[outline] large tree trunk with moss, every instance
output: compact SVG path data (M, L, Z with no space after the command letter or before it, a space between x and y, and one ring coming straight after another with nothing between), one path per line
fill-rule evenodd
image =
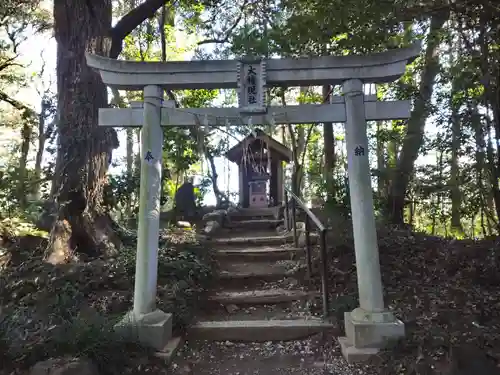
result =
M46 256L51 263L65 262L74 251L92 256L100 256L114 253L119 245L119 240L114 233L111 219L102 206L103 189L106 184L106 174L111 158L111 151L118 146L115 130L98 127L98 108L107 106L107 95L106 88L97 73L86 65L85 52L107 55L111 45L109 35L111 28L111 0L92 2L84 0L54 0L55 36L58 44L57 59L58 111L58 156L53 190L58 204L58 218L52 230Z
M434 81L440 69L439 63L438 50L441 40L442 29L449 16L449 12L443 12L434 14L431 19L430 26L423 64L424 64L419 87L419 94L415 100L414 109L408 122L406 134L403 143L400 156L397 165L390 188L390 195L388 201L388 211L391 222L398 225L404 224L404 219L405 197L409 182L414 169L414 164L418 156L419 150L423 143L425 126L426 121L430 114L430 103L434 88Z

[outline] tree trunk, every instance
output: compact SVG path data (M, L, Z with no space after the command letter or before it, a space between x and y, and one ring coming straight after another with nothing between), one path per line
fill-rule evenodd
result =
M386 143L384 137L384 121L377 121L376 125L377 127L376 141L377 157L377 168L378 172L377 181L377 190L379 198L386 197L386 192L385 188L386 184L387 176L384 178L386 168L385 167L385 155L384 151Z
M387 141L387 154L385 162L384 175L384 195L386 202L387 207L389 206L390 198L391 187L395 180L395 175L396 171L397 163L398 150L400 146L398 141L399 139L397 127L396 128L397 123L392 120L389 139ZM386 209L384 212L384 218L391 222L391 217L392 211Z
M439 210L439 220L440 224L443 224L444 209L443 204L443 193L441 189L437 192L437 210ZM443 184L444 178L443 180L444 158L444 154L443 150L440 150L439 153L438 161L437 166L438 164L439 173L438 178L439 184ZM445 229L446 232L446 222L444 223Z
M496 221L495 223L498 231L500 224L498 211L497 204L500 193L498 186L499 177L498 176L498 170L496 165L493 145L492 134L492 129L491 122L486 114L486 130L487 138L486 155L488 162L488 178L490 182L487 197L487 202L486 209L490 208L496 211Z
M388 210L390 217L392 223L398 225L404 224L404 218L405 196L418 154L419 150L422 145L424 137L425 124L430 112L430 102L434 88L434 80L439 71L439 64L438 49L441 39L440 35L444 24L449 19L449 12L435 13L431 18L430 27L424 59L424 66L421 77L419 88L419 94L414 103L414 109L408 122L406 134L403 143L397 167L391 183L391 189L390 196L388 200Z
M451 128L452 132L451 149L450 174L449 184L451 196L451 229L453 233L460 236L464 236L464 231L461 222L461 215L460 211L461 205L461 195L459 183L459 166L458 162L459 156L459 151L461 143L460 138L460 117L458 112L459 110L458 106L453 101L453 97L457 90L456 89L457 82L456 78L453 82L450 98L451 114Z
M209 173L212 182L212 186L216 200L216 207L220 209L223 204L223 203L226 198L218 186L218 175L216 169L216 167L213 155L211 155L208 151L204 154L209 163L211 169L211 173Z
M291 145L293 157L293 168L291 186L292 191L296 196L300 197L302 194L304 178L303 180L304 168L303 163L305 155L307 143L306 135L304 127L291 124L288 124L288 130L291 140ZM300 87L300 96L303 97L307 94L308 87ZM284 91L281 98L282 106L286 107L286 99L285 101Z
M333 201L334 195L334 181L335 159L335 143L333 127L333 122L328 122L323 124L324 156L324 177L327 184L327 201ZM325 103L330 103L330 99L331 97L330 93L331 89L330 85L324 85L322 89L322 97Z
M38 130L38 147L36 153L34 175L35 173L35 182L33 186L33 190L36 201L40 199L41 176L43 155L44 154L46 138L47 137L46 133L45 124L47 115L47 111L50 104L46 99L42 99L41 104L41 111L39 115Z
M55 37L58 44L57 59L58 112L58 157L54 182L58 208L58 217L51 232L49 245L46 254L47 260L52 263L66 262L73 252L85 253L90 256L100 256L115 253L120 244L118 237L114 234L111 219L102 206L102 194L106 181L106 175L111 159L112 150L119 145L114 129L98 127L98 109L107 106L107 91L98 74L86 65L85 52L108 56L108 51L111 46L109 35L111 28L112 0L93 2L83 0L54 0L54 21Z
M133 140L134 130L127 127L126 132L126 157L127 177L131 182L134 176L134 161L133 144L134 146ZM128 198L126 205L126 215L131 218L132 215L132 200L133 198L131 194Z
M24 123L21 132L22 141L21 146L21 156L19 160L18 178L17 197L21 208L24 208L26 205L26 186L27 170L26 168L27 164L31 138L32 134L32 126L29 118L24 119Z
M480 18L481 22L481 27L478 38L478 43L480 47L480 63L482 76L481 81L484 87L483 98L483 104L486 109L486 126L488 138L487 156L490 170L491 192L494 202L494 208L497 220L497 232L500 232L500 196L500 190L497 183L500 179L500 111L499 113L500 99L498 93L498 86L500 83L497 79L498 74L495 70L496 65L498 65L498 61L490 51L491 39L486 35L490 34L489 27L484 23L485 13L482 13ZM494 145L491 139L492 133L492 127L495 131L495 140Z

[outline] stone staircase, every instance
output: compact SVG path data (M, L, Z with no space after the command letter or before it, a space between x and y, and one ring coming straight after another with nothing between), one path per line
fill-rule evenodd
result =
M294 345L313 336L332 329L333 325L320 317L318 303L320 295L316 288L311 288L306 279L305 268L303 264L304 250L294 247L292 234L278 235L275 229L282 222L269 212L243 215L233 216L230 221L233 227L239 229L236 233L230 230L211 240L215 249L220 267L219 284L212 292L202 311L188 331L187 343L184 349L184 357L188 357L185 350L208 350L216 341L225 345L260 345L284 345L278 343L289 342ZM200 362L196 366L195 374L215 373L207 371L210 365ZM226 374L246 374L244 370L236 370L237 365L233 363L234 372L220 371ZM219 365L224 368L227 358L217 358ZM176 360L174 367L181 368L183 360ZM264 231L265 223L274 229ZM257 229L253 229L251 223L258 223ZM259 373L268 373L252 371L247 374ZM258 354L254 354L254 359L258 361ZM182 352L177 358L183 358ZM299 366L302 372L304 366Z

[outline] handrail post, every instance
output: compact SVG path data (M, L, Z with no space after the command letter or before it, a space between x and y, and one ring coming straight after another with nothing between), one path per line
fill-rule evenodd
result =
M322 288L323 310L324 318L327 318L329 314L328 280L327 255L326 242L326 238L327 230L323 229L320 235L321 236L320 241L320 251L322 267L321 278L322 276Z
M312 269L312 261L311 250L310 229L310 219L308 215L306 215L305 220L305 232L306 252L307 266L308 278L311 279L313 274Z
M288 191L285 189L284 193L285 205L284 217L285 221L285 227L286 231L288 231L290 230L289 211L289 202Z
M296 201L295 197L293 197L292 204L292 221L293 231L294 245L297 249L298 247L298 238L297 234L296 215Z

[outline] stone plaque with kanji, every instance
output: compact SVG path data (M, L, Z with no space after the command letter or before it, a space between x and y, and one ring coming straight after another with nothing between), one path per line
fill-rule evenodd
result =
M265 97L266 69L265 61L261 60L241 60L238 65L238 88L239 106L242 110L242 112L249 112L254 113L265 112Z

